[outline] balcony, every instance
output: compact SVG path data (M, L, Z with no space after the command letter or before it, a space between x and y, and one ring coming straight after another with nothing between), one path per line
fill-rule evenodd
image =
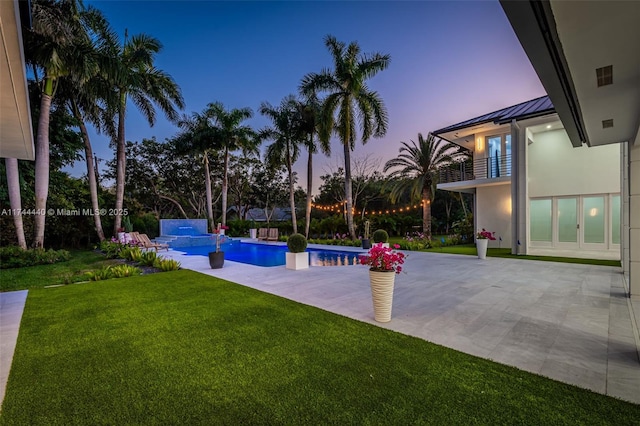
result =
M468 181L472 181L480 179L495 179L511 176L511 155L504 155L465 161L455 163L447 167L439 168L439 183L441 184Z

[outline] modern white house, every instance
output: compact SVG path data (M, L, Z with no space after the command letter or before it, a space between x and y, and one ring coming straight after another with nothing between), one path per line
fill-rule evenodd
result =
M569 137L570 144L576 148L586 146L590 149L608 145L618 146L621 152L620 159L622 228L621 239L622 267L629 293L634 302L640 301L640 54L640 27L637 22L640 15L640 1L584 1L578 2L554 1L513 1L501 0L501 5L527 55L554 105Z
M621 210L620 145L572 148L568 135L548 95L461 122L432 132L437 136L462 147L470 152L471 158L441 171L438 189L475 193L475 228L495 232L496 241L490 241L490 246L511 247L513 254L549 255L604 259L620 259L621 227Z

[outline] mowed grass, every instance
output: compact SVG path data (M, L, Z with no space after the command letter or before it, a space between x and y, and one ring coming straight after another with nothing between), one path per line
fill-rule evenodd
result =
M191 271L179 271L47 289L34 289L29 292L0 421L0 425L186 424L191 425L234 424L349 424L362 425L446 424L617 425L635 424L640 416L640 407L455 351L414 338Z
M83 280L85 279L81 276L86 272L93 269L98 269L106 264L118 262L114 260L108 260L103 254L93 251L73 251L69 261L52 264L42 265L20 268L4 269L0 269L0 291L9 291L44 287L52 285L66 284Z
M489 248L487 251L487 257L495 257L545 261L567 263L584 264L619 267L622 265L619 260L588 259L579 258L548 256L518 255L511 254L511 248ZM477 250L475 244L466 244L462 245L458 245L419 250L427 252L470 255L477 256ZM403 242L403 237L390 237L389 241L391 244ZM437 241L439 238L434 237Z

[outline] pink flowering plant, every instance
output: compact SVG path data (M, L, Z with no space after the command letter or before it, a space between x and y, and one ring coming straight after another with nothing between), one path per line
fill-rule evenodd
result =
M492 232L488 231L484 228L482 228L482 231L479 231L476 236L476 239L483 239L496 240L495 235L494 237L495 232Z
M382 243L377 243L369 251L367 255L360 256L359 259L361 264L370 266L370 271L389 272L394 272L398 274L402 271L402 265L404 262L406 255L403 253L395 250L401 247L396 243L393 248L388 247L384 247Z

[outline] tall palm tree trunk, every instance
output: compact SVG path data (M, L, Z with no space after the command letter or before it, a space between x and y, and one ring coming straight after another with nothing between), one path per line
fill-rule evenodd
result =
M75 117L79 122L80 129L83 137L85 148L85 157L87 168L87 172L94 223L96 232L100 241L104 241L105 239L104 233L101 222L101 217L99 213L99 206L97 184L96 170L94 166L94 159L90 140L87 129L76 105L74 101L72 109Z
M350 236L352 240L356 240L356 236L353 217L353 207L352 186L351 173L350 150L349 144L347 139L343 145L344 149L345 163L345 187L346 209L347 223Z
M126 94L122 91L120 91L120 106L118 109L118 126L116 148L116 196L115 205L114 236L117 235L118 231L121 227L122 216L118 213L122 212L123 206L125 186L126 155L125 138L125 125Z
M204 156L205 182L206 197L207 207L207 216L209 224L209 227L213 233L213 231L215 226L214 221L212 203L212 196L211 179L209 165L208 155L205 151Z
M227 202L228 184L228 170L229 156L229 152L228 148L225 148L224 159L223 181L222 184L222 225L226 225Z
M34 224L35 228L34 234L34 247L40 248L44 247L44 240L47 196L48 196L50 159L49 156L49 129L50 111L53 89L53 80L47 79L45 83L45 89L42 94L40 109L40 115L38 125L38 133L36 141L35 164L35 206L36 212Z
M294 233L297 233L297 221L295 204L294 183L293 176L292 163L288 145L287 146L287 166L289 182L290 204L292 221L292 225Z
M430 185L425 184L422 191L423 215L423 232L429 240L431 237L431 203L430 205L431 196Z
M5 158L7 180L8 186L8 192L11 209L19 247L23 249L27 248L21 211L21 201L19 177L18 160L14 158Z
M308 240L309 236L311 215L312 193L312 168L312 161L313 153L310 148L308 153L307 174L307 187L306 202L305 225L305 236ZM313 136L311 136L310 147L313 146Z

